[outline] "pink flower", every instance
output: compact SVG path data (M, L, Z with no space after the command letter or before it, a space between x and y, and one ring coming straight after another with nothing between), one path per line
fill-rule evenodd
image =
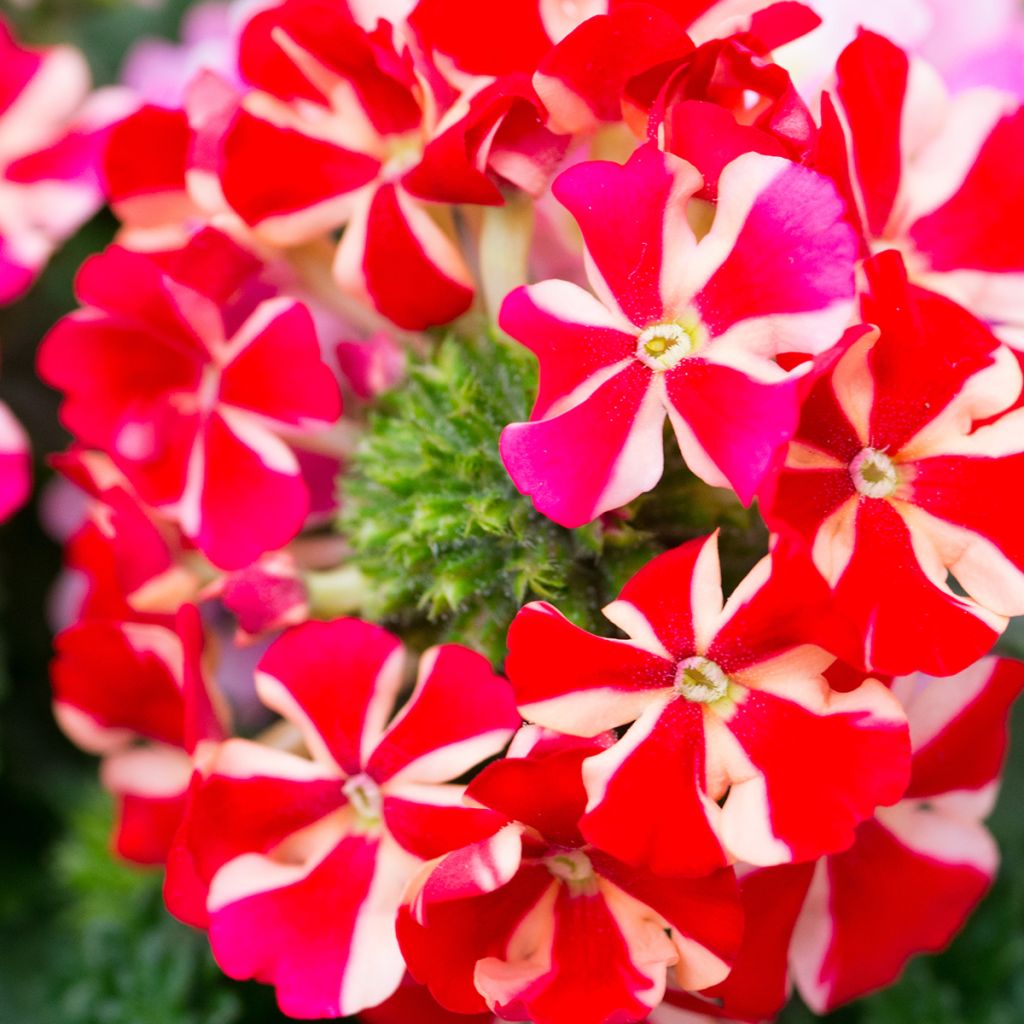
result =
M301 529L309 510L309 495L295 454L285 439L300 443L305 435L333 424L341 411L337 383L322 359L311 317L305 307L285 297L263 298L266 291L251 287L259 264L225 237L209 229L194 237L186 248L157 259L114 247L85 264L77 281L78 296L88 306L61 321L43 342L39 358L40 375L66 393L61 418L83 444L100 448L112 458L144 501L176 520L184 533L218 566L235 569L288 542Z
M588 758L606 748L612 737L580 740L526 728L515 739L509 757L488 766L468 788L466 797L498 812L489 835L426 866L412 887L399 919L399 938L413 975L426 983L442 1006L467 1014L489 1007L505 1020L531 1019L536 1024L595 1024L640 1019L660 1001L669 971L684 988L699 988L727 974L742 926L732 873L726 869L698 879L656 877L648 868L627 865L588 843L577 826L587 798L582 777Z
M84 58L77 50L64 46L38 50L20 47L4 20L0 19L0 305L12 301L26 291L55 249L100 207L101 196L95 168L101 145L101 126L123 99L112 92L97 94L87 103L90 76Z
M275 552L261 557L252 564L234 572L226 574L205 590L204 596L217 596L238 621L238 631L235 638L237 644L244 645L261 633L276 631L304 622L309 616L309 594L294 557L286 552Z
M696 874L724 864L734 857L762 865L804 860L850 845L855 827L880 806L900 799L907 779L907 726L899 705L882 685L871 679L849 693L832 692L822 674L836 659L804 640L822 595L798 565L777 557L762 560L723 606L716 537L690 542L653 560L631 579L604 614L631 638L625 641L594 636L573 625L549 604L534 602L521 609L510 629L507 669L523 716L529 721L575 735L594 736L614 727L631 726L613 747L587 761L583 770L589 800L580 828L589 841L628 862L665 874Z
M204 0L189 7L182 21L180 44L156 38L146 38L133 45L125 59L121 77L123 82L145 101L167 108L182 107L189 85L201 71L208 70L230 75L236 73L237 57L237 36L230 4L216 0Z
M494 814L462 807L463 787L449 782L500 751L519 723L508 687L479 655L452 644L425 653L414 694L388 724L403 683L403 653L399 640L375 625L345 618L329 623L311 622L288 631L270 647L257 668L257 686L263 702L293 725L305 756L242 739L230 739L202 764L174 868L188 879L190 870L207 887L210 940L217 961L229 976L273 983L283 1012L303 1018L349 1015L386 1000L398 987L405 969L393 929L403 889L423 860L476 840ZM169 873L168 890L173 893L180 879Z
M898 254L887 252L867 265L872 291L864 300L863 317L878 330L856 330L813 386L781 471L765 488L760 506L771 529L798 538L833 591L837 622L832 642L847 661L880 672L905 673L919 669L940 675L959 670L987 651L1012 615L1024 613L1024 552L1014 516L1006 514L1020 491L1024 457L1020 411L999 417L1021 394L1020 365L983 324L948 299L908 285ZM956 595L946 583L951 572L970 596ZM995 415L995 422L975 428L979 422Z
M32 485L32 463L29 439L24 429L5 403L0 402L0 522L7 521L28 499Z
M914 749L911 779L904 800L859 826L853 847L815 863L748 871L740 882L748 925L734 971L726 982L702 994L714 1003L670 993L669 1001L745 1021L774 1018L788 997L787 973L792 976L805 1002L819 1015L895 981L912 955L945 949L990 886L998 864L998 848L981 822L992 809L1007 745L1006 720L1011 703L1024 685L1024 670L1019 663L988 657L954 678L938 679L917 675L896 679L893 690L907 709Z
M177 630L150 623L87 620L60 633L55 642L56 655L51 670L56 718L67 735L84 750L104 756L100 780L118 799L118 816L113 846L121 857L144 864L164 863L183 813L192 770L191 756L202 742L223 736L222 713L215 709L199 669L202 629L195 607L185 605L178 616Z
M52 457L51 462L86 498L85 518L68 538L65 548L65 578L57 585L77 598L65 611L64 621L89 619L128 620L170 626L180 605L197 598L200 586L198 574L184 564L182 539L176 527L141 502L122 473L102 454L77 449Z
M1024 245L1018 232L1006 228L1024 217L1024 172L1016 156L1024 145L1024 116L1017 97L991 89L970 90L950 99L936 72L879 35L863 31L838 59L835 89L823 102L823 130L818 166L842 185L859 217L866 245L872 252L895 247L902 252L912 279L952 298L978 316L993 322L1024 324Z
M547 281L514 291L502 305L501 327L537 354L542 379L531 422L510 425L501 436L501 455L515 484L546 515L565 526L579 526L653 488L663 472L662 433L667 414L689 467L708 483L732 487L748 502L780 445L792 435L797 415L797 379L774 361L778 353L823 351L838 339L853 307L854 240L833 187L813 172L782 159L750 154L732 162L722 173L712 226L696 235L687 218L707 224L713 208L692 198L703 182L693 167L647 144L636 151L625 166L607 162L578 164L556 179L555 194L578 221L586 243L588 277L598 298L567 282Z

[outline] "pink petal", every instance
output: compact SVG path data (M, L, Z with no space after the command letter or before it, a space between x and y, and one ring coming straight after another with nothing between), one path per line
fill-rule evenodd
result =
M604 512L622 506L655 485L663 470L663 443L661 437L664 412L649 369L636 360L608 380L576 406L550 419L537 422L512 424L503 431L500 442L502 461L520 492L531 497L538 510L561 525L574 528L586 524Z
M312 751L337 764L348 775L358 774L380 738L401 686L402 648L398 639L380 627L354 619L339 619L329 622L308 622L287 631L270 646L258 665L260 693L266 703L301 728Z
M521 723L511 686L505 679L495 675L485 657L464 647L450 644L430 649L422 656L416 690L387 729L369 759L367 770L380 783L390 779L422 783L445 782L461 777L483 761L498 754Z
M28 499L32 485L32 467L28 436L21 425L15 418L6 404L0 402L0 523L11 517Z
M666 307L666 284L678 276L677 265L693 250L694 236L686 221L686 203L702 184L699 174L689 165L649 144L638 148L624 166L606 161L584 162L564 172L553 184L553 193L579 223L592 265L588 275L600 298L621 311L637 326L643 328L678 312Z
M32 50L20 47L6 21L0 21L0 52L3 58L0 64L2 71L0 78L0 114L8 109L40 70L45 56L45 51Z
M686 360L664 377L673 425L684 424L677 434L684 457L691 461L691 434L701 451L701 461L709 461L733 488L744 505L749 503L772 466L779 448L791 439L796 428L799 408L799 383L795 378L768 385L730 367L703 360ZM702 475L699 464L690 466L698 476Z
M280 865L236 862L221 871L219 878L241 873L233 869L264 870L269 887L211 907L210 942L219 965L230 976L238 979L253 978L275 985L279 1006L288 1015L303 1018L347 1016L388 997L399 984L404 968L394 940L372 948L372 963L364 962L370 948L361 944L371 937L359 934L363 915L368 909L377 915L387 914L385 903L393 902L392 914L397 914L401 889L387 893L375 892L384 872L380 842L364 836L345 837L318 862L298 867ZM218 897L216 887L211 894L211 902Z
M536 355L540 365L540 385L531 416L535 420L549 415L558 402L571 401L572 393L592 379L597 373L633 356L637 346L636 336L623 330L624 324L619 317L611 313L588 292L568 282L551 280L515 290L506 297L501 308L499 323L504 330Z
M223 371L220 395L222 402L253 412L283 425L297 427L325 426L333 423L342 411L336 380L322 358L314 324L306 307L294 302L271 300L260 305L231 341L233 357Z
M732 330L756 331L757 350L770 355L788 352L821 352L835 342L847 324L854 299L853 269L857 253L856 239L846 219L844 205L831 182L815 172L780 158L750 154L740 157L722 171L716 217L709 234L700 242L696 262L707 277L692 301L715 338ZM717 346L720 350L728 339L723 337ZM718 259L712 270L706 263Z

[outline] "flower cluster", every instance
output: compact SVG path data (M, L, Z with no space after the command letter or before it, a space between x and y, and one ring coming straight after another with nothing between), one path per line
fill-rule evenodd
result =
M918 39L890 38L797 3L660 0L516 0L501 7L461 0L274 0L203 9L182 47L147 44L129 60L130 101L100 133L67 123L69 54L28 52L1 35L0 106L0 300L89 205L51 202L52 189L99 185L121 225L115 243L80 268L75 310L45 337L37 360L73 442L54 462L82 508L67 549L53 676L57 718L74 741L103 757L102 780L118 796L117 852L165 868L169 910L203 930L224 973L273 985L283 1012L300 1019L361 1014L369 1023L471 1017L554 1024L773 1019L794 988L819 1013L894 981L910 957L946 945L988 888L999 856L983 822L996 796L1010 704L1024 685L1024 667L990 653L1011 617L1024 614L1024 310L1023 109L1008 87L959 87L973 53ZM39 224L7 226L11 187L66 215L42 245Z

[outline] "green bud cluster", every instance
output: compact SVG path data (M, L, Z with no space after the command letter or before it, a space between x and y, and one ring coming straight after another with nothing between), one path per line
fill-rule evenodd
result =
M341 483L342 509L339 526L353 549L351 560L367 581L362 613L403 631L411 642L458 641L478 648L498 663L504 658L506 628L520 607L529 600L549 600L581 626L607 633L609 625L599 614L633 572L666 547L735 519L734 527L746 536L752 517L675 466L655 492L637 501L626 517L612 517L569 531L540 515L512 483L500 459L497 440L506 424L527 419L536 388L536 363L530 352L496 337L469 339L452 337L442 342L427 361L414 367L406 384L384 397L370 418L364 438Z

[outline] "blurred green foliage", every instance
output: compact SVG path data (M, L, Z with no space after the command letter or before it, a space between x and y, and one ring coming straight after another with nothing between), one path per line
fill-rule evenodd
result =
M49 715L47 600L59 566L59 550L40 528L35 506L0 528L0 656L0 1024L281 1024L269 990L227 981L213 965L204 938L170 919L161 907L159 873L139 871L114 861L108 848L111 807L95 784L95 764L62 739ZM524 404L532 381L529 364L503 351L505 392L481 393L480 370L443 347L434 368L421 370L415 392L388 400L395 424L376 423L355 497L363 505L350 515L399 558L391 567L366 561L366 567L388 583L394 607L406 600L436 612L427 632L457 631L467 603L434 592L436 574L399 544L398 522L370 507L389 486L384 459L427 457L434 470L449 469L450 498L467 501L456 485L479 472L497 492L496 504L475 509L480 530L520 553L531 511L498 473L494 452L474 450L449 464L463 431L478 432L507 411L495 407L499 399ZM1024 1020L1024 818L1017 803L1024 788L1024 742L1015 743L993 827L1003 851L1004 867L993 891L948 953L913 962L898 986L828 1017L838 1024L1021 1024ZM101 213L61 252L29 296L0 314L3 361L0 396L10 403L34 438L40 478L47 478L42 457L63 445L54 396L34 376L33 361L39 338L60 315L73 307L72 277L81 261L112 238L113 220ZM86 50L98 84L112 83L129 44L145 34L174 36L185 0L150 8L112 0L43 0L29 7L0 0L0 10L30 43L73 42ZM703 505L692 502L694 480L671 465L665 483L639 511L639 525L671 544L720 524L733 555L725 574L734 583L764 546L750 515L703 492ZM581 570L592 574L597 541L571 541L546 523L543 544L532 552L534 574L549 550L561 561L555 591ZM630 558L643 547L623 544L614 578L592 579L578 617L585 623L633 566ZM1000 646L1004 652L1024 657L1024 621L1016 621ZM796 1002L783 1016L784 1024L807 1024L816 1019ZM543 594L548 581L528 574L522 593ZM500 643L494 631L476 629L476 635L497 654ZM1024 737L1024 706L1015 713L1015 735ZM462 424L443 418L455 408L466 414ZM678 509L694 510L679 528ZM463 405L437 408L455 395ZM404 455L393 447L400 442L413 446ZM402 507L401 515L415 514L415 504Z

